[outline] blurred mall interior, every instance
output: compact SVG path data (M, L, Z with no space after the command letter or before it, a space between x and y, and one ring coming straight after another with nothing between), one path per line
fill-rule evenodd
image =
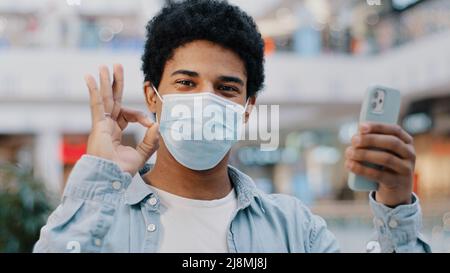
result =
M414 190L422 200L425 234L431 241L434 251L450 253L450 0L229 0L241 7L255 18L266 43L266 84L258 99L258 104L279 105L280 147L273 151L261 151L257 142L243 142L233 149L232 163L253 177L258 187L268 192L278 192L296 195L327 220L331 230L337 235L343 251L363 252L372 232L372 218L365 193L354 193L346 186L347 173L344 168L343 152L356 128L361 102L365 91L370 85L379 84L398 88L402 94L401 124L415 139L417 158ZM0 164L11 164L28 169L46 188L52 207L62 192L68 175L78 158L85 152L87 137L91 125L87 90L82 77L87 73L95 74L99 64L122 63L125 70L125 105L146 111L142 88L141 56L147 22L164 4L165 0L0 0ZM124 142L134 146L144 133L138 126L129 126Z

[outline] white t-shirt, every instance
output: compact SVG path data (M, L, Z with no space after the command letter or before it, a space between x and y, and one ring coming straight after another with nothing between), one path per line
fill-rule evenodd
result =
M151 188L159 195L161 206L161 215L162 237L159 252L165 253L170 252L181 252L185 253L194 252L228 252L227 237L229 225L233 214L237 208L237 197L234 188L228 195L221 199L211 200L199 200L184 198L167 192L154 187Z

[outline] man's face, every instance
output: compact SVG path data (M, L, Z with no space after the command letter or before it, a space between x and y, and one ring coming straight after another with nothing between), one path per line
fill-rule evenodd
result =
M208 41L199 40L188 43L174 51L173 57L166 62L159 86L157 88L161 96L168 94L210 92L234 102L244 105L247 97L247 88L246 84L247 80L246 70L244 64L237 54L216 44ZM155 113L160 117L162 106L161 102L150 87L150 83L146 82L144 87L146 95L147 103L151 112ZM254 105L253 96L248 104ZM246 114L246 119L248 118L248 114Z

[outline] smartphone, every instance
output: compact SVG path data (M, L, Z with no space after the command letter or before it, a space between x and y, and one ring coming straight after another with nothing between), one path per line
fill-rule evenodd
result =
M381 86L371 86L366 92L364 100L361 109L359 122L375 122L380 123L395 124L398 122L401 100L400 92L394 89ZM348 184L351 189L355 191L376 191L378 188L378 183L372 181L367 178L363 177L350 172L348 179ZM383 169L379 165L363 162L363 165L378 169Z

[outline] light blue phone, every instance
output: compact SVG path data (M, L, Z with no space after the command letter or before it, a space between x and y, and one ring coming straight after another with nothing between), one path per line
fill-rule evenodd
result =
M400 92L394 89L381 86L372 86L367 91L361 109L359 122L374 122L391 124L395 124L398 122L401 100ZM370 180L362 176L356 175L350 172L348 179L348 184L351 189L355 191L370 191L378 189L378 183ZM365 165L374 168L380 169L382 166L368 163L362 163Z

